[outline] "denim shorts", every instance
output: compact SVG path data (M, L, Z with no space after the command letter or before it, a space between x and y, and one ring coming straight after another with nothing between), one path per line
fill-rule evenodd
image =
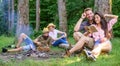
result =
M31 50L29 49L35 50L36 48L36 47L32 40L28 37L27 36L24 40L24 41L26 45L22 47L24 51L25 50Z
M96 41L95 40L95 45L97 45L101 43L100 39Z
M24 51L25 50L31 50L31 49L30 45L27 45L22 47Z

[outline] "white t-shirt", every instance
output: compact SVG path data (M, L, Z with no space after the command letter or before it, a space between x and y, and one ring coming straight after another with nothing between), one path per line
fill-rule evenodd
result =
M49 36L53 38L54 39L56 39L58 35L59 30L54 29L51 33L51 31L49 32Z

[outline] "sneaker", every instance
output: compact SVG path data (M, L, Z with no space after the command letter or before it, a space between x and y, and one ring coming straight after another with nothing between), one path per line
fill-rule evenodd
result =
M96 59L94 55L88 50L86 49L84 49L84 51L88 59L95 61L96 61Z
M82 51L84 51L86 56L88 57L86 58L89 58L91 54L91 52L85 49Z
M96 60L95 56L91 54L89 58L90 59L94 61L96 61Z
M8 51L6 48L2 48L2 52L4 53Z

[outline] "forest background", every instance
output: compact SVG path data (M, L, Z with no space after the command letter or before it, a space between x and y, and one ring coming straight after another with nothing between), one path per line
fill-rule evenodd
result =
M45 27L50 23L55 23L53 24L57 25L57 29L59 29L59 22L58 7L57 0L40 0L40 24L39 31L34 30L36 29L36 1L34 0L29 0L29 22L31 34L34 38L35 37L39 35L44 27ZM73 29L76 23L79 19L81 16L81 14L86 7L90 7L94 9L94 0L66 0L66 6L67 22L67 29L68 27L67 32L68 36L72 36L73 32ZM1 3L3 3L4 5L1 4L0 7L0 26L1 24L0 29L0 35L4 35L2 34L9 36L15 36L17 23L18 13L18 0L15 0L14 3L14 24L13 22L14 27L12 29L12 33L9 29L8 22L9 24L8 17L9 19L8 15L8 11L9 5L7 1L8 0L3 0L5 2L1 2L3 1L1 0L0 4ZM118 0L112 0L112 13L116 15L120 16L120 11L119 13L120 9L119 7L120 1ZM118 18L118 22L117 23L113 28L114 31L113 32L115 37L120 37L120 32L119 34L120 27L119 29L120 25L120 18Z

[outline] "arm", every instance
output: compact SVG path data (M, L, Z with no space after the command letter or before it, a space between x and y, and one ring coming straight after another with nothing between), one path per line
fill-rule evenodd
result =
M80 26L82 22L86 16L86 14L84 12L81 17L75 26L74 29L75 32L79 31Z
M111 30L113 25L117 22L118 16L109 14L106 14L103 16L111 18L109 22L108 23L108 31L110 31Z
M49 48L51 46L53 41L55 41L50 37L49 36L48 44Z
M75 32L79 31L80 26L83 20L83 18L80 18L76 25L75 24L74 30Z
M36 45L41 46L42 45L41 42L38 41L38 38L37 38L34 40L33 41ZM40 37L40 36L39 35L39 37Z
M58 38L57 39L57 40L68 36L67 35L65 32L59 31L57 32L60 34L64 34Z
M86 36L87 36L91 33L88 31L83 34Z
M119 17L117 15L107 14L105 14L104 17L108 17L117 19Z

